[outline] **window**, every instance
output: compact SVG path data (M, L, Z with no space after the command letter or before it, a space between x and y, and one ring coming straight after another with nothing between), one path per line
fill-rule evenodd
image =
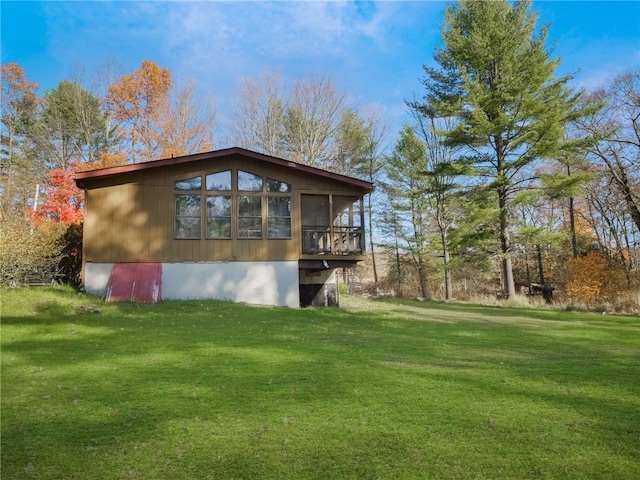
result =
M175 218L175 237L181 239L199 239L201 235L201 216L200 205L201 199L200 195L176 195L175 204L176 217Z
M238 197L239 210L238 227L238 238L262 238L262 197L258 196L252 196L244 195Z
M188 179L180 180L175 182L175 190L201 190L202 178L199 176Z
M263 181L262 177L255 175L251 173L238 170L238 191L246 191L257 192L262 191L262 185Z
M291 197L288 195L278 195L276 194L291 193L291 184L272 178L266 178L266 191L275 194L267 196L267 236L274 239L281 238L291 238Z
M290 239L292 234L291 219L291 184L274 178L267 178L242 170L234 172L230 169L175 181L175 239L199 239L204 238L209 240L254 239L266 238L273 239Z
M232 200L230 195L207 195L206 239L232 239L231 221L232 213ZM232 185L232 174L231 169L219 172L213 173L206 175L205 180L206 191L230 192Z
M267 188L267 192L272 192L287 193L291 192L291 184L276 179L268 178L266 182Z
M291 214L290 210L291 204L291 198L288 196L268 196L268 238L291 238Z
M206 175L206 189L209 191L231 191L231 170L228 170L219 172Z
M231 239L231 214L232 210L231 205L231 196L218 196L207 196L207 238L212 239Z
M201 199L200 192L202 185L202 176L195 176L195 177L179 180L174 183L175 190L180 191L185 191L184 194L177 194L175 197L175 238L180 239L197 239L201 238ZM192 191L188 195L186 191Z

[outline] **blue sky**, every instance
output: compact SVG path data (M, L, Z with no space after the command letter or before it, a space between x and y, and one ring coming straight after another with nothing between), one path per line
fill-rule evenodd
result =
M109 62L120 65L122 75L138 69L144 59L151 59L160 66L171 69L177 83L193 77L201 93L217 98L219 131L224 132L239 79L243 77L255 78L262 72L276 72L287 85L299 78L331 77L360 109L376 106L389 127L391 143L402 124L411 122L403 102L421 94L422 65L432 63L434 49L439 43L440 29L446 3L433 1L338 2L334 1L208 2L16 2L1 0L1 63L18 62L25 70L28 78L39 83L41 92L56 86L59 81L71 77L81 66L87 78L94 76L99 67ZM615 75L640 65L640 1L535 1L533 7L539 16L539 24L551 23L549 40L555 44L554 55L562 58L558 74L575 73L574 86L591 89L603 85ZM228 146L222 136L217 146Z

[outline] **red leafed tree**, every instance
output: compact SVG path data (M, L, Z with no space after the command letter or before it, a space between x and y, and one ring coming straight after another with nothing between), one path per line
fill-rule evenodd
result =
M48 175L49 183L45 201L32 212L33 217L37 220L47 219L51 221L70 225L75 224L81 224L83 217L82 205L83 201L83 192L77 188L72 177L74 171L65 169L58 168L51 171Z
M53 169L48 175L48 183L46 197L41 205L38 205L34 211L30 212L35 221L42 227L46 224L66 225L60 241L62 245L57 269L61 282L79 287L81 282L83 202L84 198L83 191L77 188L72 177L75 170L75 165L70 169Z

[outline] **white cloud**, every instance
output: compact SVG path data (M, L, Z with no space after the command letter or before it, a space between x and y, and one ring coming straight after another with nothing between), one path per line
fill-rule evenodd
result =
M350 53L349 47L364 36L372 38L380 33L384 9L378 9L375 3L364 9L354 2L330 2L214 2L208 3L194 2L171 4L166 16L160 20L167 34L164 40L167 48L180 50L188 54L200 56L215 52L217 56L241 52L250 55L268 55L272 58L293 59L303 56L321 57L326 56L345 56Z

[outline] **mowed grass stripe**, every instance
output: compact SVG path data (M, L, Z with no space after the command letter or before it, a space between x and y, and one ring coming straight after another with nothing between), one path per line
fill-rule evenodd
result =
M487 308L467 305L403 301L374 302L343 296L343 309L306 309L262 308L215 301L164 302L154 306L105 303L63 288L2 290L2 478L92 479L349 478L513 478L640 479L640 318L539 310Z

